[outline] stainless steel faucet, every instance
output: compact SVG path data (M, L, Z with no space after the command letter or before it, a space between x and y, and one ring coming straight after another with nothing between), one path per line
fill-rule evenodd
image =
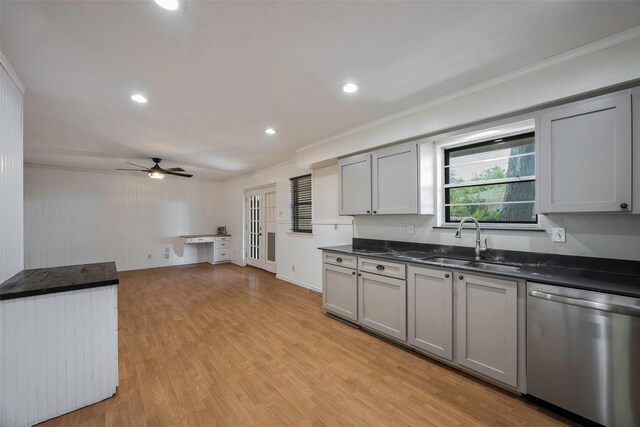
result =
M485 239L485 246L483 249L481 246L480 223L474 218L472 217L464 217L460 222L457 230L454 237L460 239L462 236L462 229L465 222L472 222L475 224L476 230L475 259L476 261L480 260L482 255L487 249L487 239Z

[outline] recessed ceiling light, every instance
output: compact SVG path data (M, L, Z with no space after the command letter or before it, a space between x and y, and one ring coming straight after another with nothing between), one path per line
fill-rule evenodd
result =
M353 93L357 91L358 90L358 86L354 83L351 82L344 84L342 87L343 92L348 93Z
M132 100L138 103L147 103L148 101L148 99L144 96L141 94L133 94L131 97Z
M154 0L158 5L167 10L169 10L173 11L178 9L180 5L180 4L178 0Z
M265 133L269 135L273 135L276 134L276 130L272 128L267 128L266 130L265 128Z

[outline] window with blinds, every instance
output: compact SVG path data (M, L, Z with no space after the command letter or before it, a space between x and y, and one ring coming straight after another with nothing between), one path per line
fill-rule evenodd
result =
M290 179L291 222L291 231L301 233L312 233L312 191L311 174Z

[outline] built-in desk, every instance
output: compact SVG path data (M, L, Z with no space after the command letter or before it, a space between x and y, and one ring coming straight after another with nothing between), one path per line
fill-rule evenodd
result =
M232 259L233 250L231 246L231 236L227 234L198 234L194 235L181 235L180 237L184 239L185 244L213 244L212 256L209 262L213 264L224 262L228 262Z

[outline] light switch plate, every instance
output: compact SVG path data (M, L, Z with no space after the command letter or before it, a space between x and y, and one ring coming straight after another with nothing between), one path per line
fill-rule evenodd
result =
M552 230L552 240L553 242L564 243L566 242L566 229L563 227L553 227Z
M415 224L407 224L406 229L406 234L414 235L415 233Z

